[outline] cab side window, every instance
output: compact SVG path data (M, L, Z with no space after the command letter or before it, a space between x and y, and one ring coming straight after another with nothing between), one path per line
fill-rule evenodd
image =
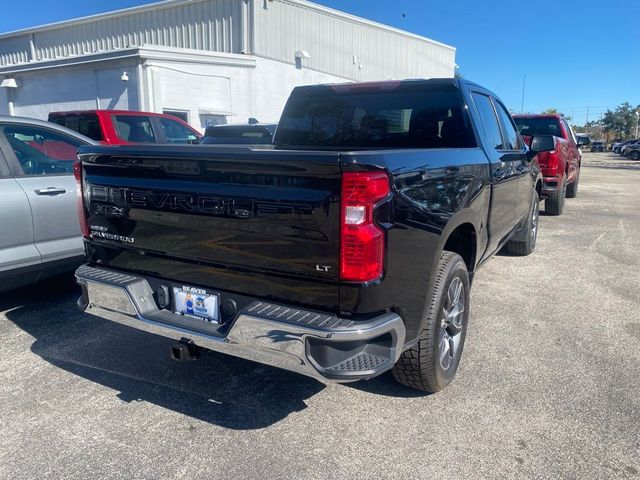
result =
M78 140L45 128L19 125L8 125L3 130L4 136L11 147L24 176L32 176L52 174L56 175L72 173L74 163L77 159L77 149L83 143Z
M114 117L115 127L119 138L126 141L134 143L156 143L156 138L150 117L139 115L116 115Z
M505 150L521 150L522 147L520 143L520 139L512 120L511 116L503 105L494 100L494 104L504 131L506 137L506 141L504 147Z

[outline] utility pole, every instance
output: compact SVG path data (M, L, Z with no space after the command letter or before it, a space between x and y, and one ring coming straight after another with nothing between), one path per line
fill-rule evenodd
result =
M523 76L522 92L521 101L521 112L519 113L523 114L525 93L526 77L526 72Z
M604 140L603 137L604 130L603 119L603 114L601 111L600 116L600 140Z
M589 115L589 111L590 107L588 105L587 110L585 126L585 134L588 134L588 129Z
M638 139L638 129L640 121L640 112L638 111L635 112L636 120L636 122L635 137L633 138Z

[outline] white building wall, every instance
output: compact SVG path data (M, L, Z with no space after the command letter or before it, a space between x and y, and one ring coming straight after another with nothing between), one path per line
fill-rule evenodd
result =
M147 80L146 93L148 97L150 110L160 113L164 110L176 110L188 112L189 124L203 131L206 126L206 120L212 116L224 116L229 122L242 116L245 123L253 107L254 101L251 88L254 66L237 66L154 60L147 62L145 69Z
M12 65L35 61L71 57L113 50L150 45L232 53L239 53L242 49L244 12L248 5L242 0L194 0L190 1L170 1L155 5L143 6L32 29L0 37L0 66Z
M145 70L148 84L146 90L150 110L160 113L164 110L188 111L189 123L196 128L204 130L207 120L213 116L224 116L227 123L246 123L251 116L257 118L262 122L277 122L291 90L298 85L344 82L344 78L307 69L298 69L292 65L277 61L258 57L244 56L245 60L254 60L253 66L205 65L193 62L181 62L153 60L146 63Z
M453 77L455 62L455 48L406 32L330 9L302 0L254 0L252 13L254 25L253 32L253 54L295 64L295 50L305 50L311 57L302 61L302 65L309 68L360 81L413 78Z
M454 76L455 49L435 41L302 0L169 0L162 2L0 35L0 67L54 59L69 58L136 47L156 46L214 52L252 54L294 64L296 50L306 50L311 56L301 62L309 68L356 80Z
M454 72L455 49L431 40L301 0L168 0L161 3L0 35L0 78L15 78L21 83L18 89L0 89L0 112L8 113L8 101L15 101L14 114L45 119L50 111L96 109L142 109L154 111L173 110L188 112L189 121L195 128L204 129L208 122L224 120L230 123L245 123L250 116L265 122L278 120L289 93L296 85L343 82L349 80L374 80L428 77L452 77ZM303 50L310 55L296 62L296 50ZM129 82L121 82L120 77L126 69Z
M257 65L253 85L255 102L252 116L263 122L277 122L292 89L297 86L324 83L343 83L349 79L305 68L298 69L293 65L273 60L257 57ZM240 121L247 121L241 117Z
M5 97L9 93L13 98L15 115L42 119L46 120L51 111L86 110L99 108L106 109L138 109L137 79L135 66L91 66L60 68L24 74L17 77L20 87L4 93ZM122 82L120 78L125 68L129 76L129 82ZM6 107L6 103L0 96L0 101Z
M0 88L0 115L8 115L12 112L9 111L9 100L7 94L9 89L5 88Z

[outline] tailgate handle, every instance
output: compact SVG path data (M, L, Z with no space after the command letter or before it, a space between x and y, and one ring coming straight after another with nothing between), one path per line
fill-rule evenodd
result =
M46 187L48 188L40 189L36 189L35 192L38 195L57 195L66 193L66 189L59 187Z

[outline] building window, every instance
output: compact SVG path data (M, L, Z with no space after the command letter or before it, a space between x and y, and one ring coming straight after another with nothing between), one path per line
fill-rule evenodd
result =
M184 122L189 123L189 112L184 110L163 109L163 114L170 115L174 116L184 121Z

